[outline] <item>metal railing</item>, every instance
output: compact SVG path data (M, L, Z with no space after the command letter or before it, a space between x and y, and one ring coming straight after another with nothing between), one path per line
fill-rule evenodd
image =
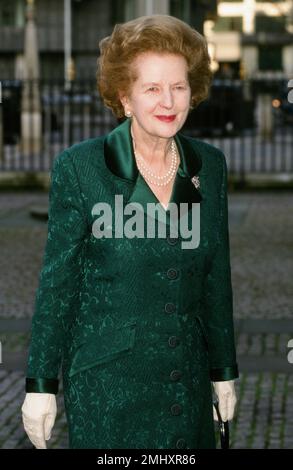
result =
M285 80L266 81L214 80L209 99L200 104L197 109L191 111L181 131L189 135L218 147L225 153L230 174L236 175L244 179L246 174L251 173L281 174L292 175L293 167L293 104L288 102L288 90ZM65 87L63 81L41 81L35 82L11 81L2 81L2 102L0 106L0 137L0 171L49 171L55 156L61 151L76 142L106 134L119 123L110 110L103 105L98 94L94 80L73 81L69 90Z

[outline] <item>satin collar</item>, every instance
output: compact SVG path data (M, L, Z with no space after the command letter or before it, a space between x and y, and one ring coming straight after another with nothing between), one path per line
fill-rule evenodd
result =
M159 203L159 201L149 186L141 175L137 167L134 152L130 126L132 120L126 119L123 123L119 125L105 137L104 144L104 155L106 164L109 170L116 176L123 180L135 183L127 202L139 202L144 206L149 202ZM184 202L188 204L188 209L190 209L193 202L198 203L202 201L202 195L190 179L198 174L202 166L202 161L200 156L195 150L187 137L178 132L174 137L180 154L180 164L174 181L172 193L169 202L174 202L179 204Z

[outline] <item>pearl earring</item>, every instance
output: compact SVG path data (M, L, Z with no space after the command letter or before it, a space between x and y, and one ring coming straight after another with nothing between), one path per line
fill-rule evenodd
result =
M126 117L131 117L132 115L133 114L129 111L126 111L125 114Z

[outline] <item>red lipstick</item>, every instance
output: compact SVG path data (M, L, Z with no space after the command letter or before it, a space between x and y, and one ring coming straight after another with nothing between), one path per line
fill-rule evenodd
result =
M162 115L156 115L158 116L154 116L158 119L164 122L171 122L175 120L176 116L177 115L168 115L170 116Z

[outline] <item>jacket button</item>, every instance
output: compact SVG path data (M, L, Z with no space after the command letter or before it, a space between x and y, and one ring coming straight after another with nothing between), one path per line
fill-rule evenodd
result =
M173 370L170 374L170 379L174 381L176 381L181 378L182 374L183 373L179 370Z
M182 406L180 404L176 403L171 406L171 414L174 415L180 415L182 412Z
M174 245L178 243L178 238L173 237L169 236L166 237L168 243L171 245Z
M175 336L171 336L170 338L169 336L168 342L169 346L173 348L177 346L179 342L178 338Z
M176 448L181 449L187 448L186 447L186 440L183 438L179 438L176 443Z
M166 313L173 313L175 311L176 307L174 303L169 302L167 303L166 303L164 308Z
M178 276L178 271L175 269L173 268L169 268L171 269L168 269L167 273L167 277L170 279L176 279Z

